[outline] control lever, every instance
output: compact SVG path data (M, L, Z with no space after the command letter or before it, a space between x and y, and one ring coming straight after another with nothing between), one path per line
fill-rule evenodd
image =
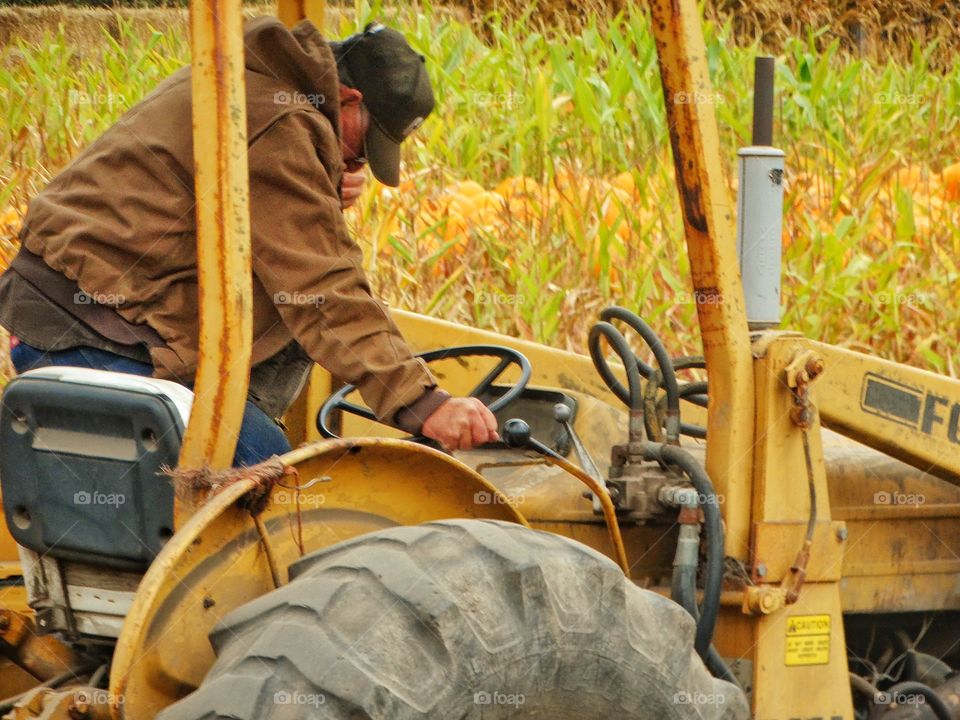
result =
M554 405L553 412L554 419L564 428L570 438L580 465L585 472L600 483L605 484L604 479L598 467L586 449L578 435L571 425L570 420L572 414L570 408L561 402ZM594 493L584 492L584 497L592 501L594 512L599 514L603 511L599 500Z
M532 437L529 424L521 419L515 418L505 421L503 428L502 437L507 446L516 449L528 448L552 459L560 461L565 459L547 446Z
M505 422L500 435L509 448L526 448L531 449L547 458L554 464L579 480L588 487L599 502L604 516L615 555L622 570L629 576L629 567L614 506L608 491L603 482L595 478L532 437L528 423L521 419L515 418Z
M579 462L584 471L599 482L603 482L603 477L598 467L583 444L570 422L572 413L570 408L563 403L558 403L554 405L553 412L554 419L564 428L570 438Z

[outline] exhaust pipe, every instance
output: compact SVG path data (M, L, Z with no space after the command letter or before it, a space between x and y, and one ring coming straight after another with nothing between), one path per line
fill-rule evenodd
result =
M778 327L781 320L780 298L781 282L784 151L773 147L774 80L774 57L761 56L755 59L755 72L752 146L738 150L739 180L737 210L737 247L749 329L755 331Z

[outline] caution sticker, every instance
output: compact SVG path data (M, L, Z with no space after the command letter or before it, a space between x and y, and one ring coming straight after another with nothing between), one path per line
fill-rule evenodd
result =
M831 615L798 615L789 617L787 621L785 653L785 666L791 666L824 665L829 663L831 620Z

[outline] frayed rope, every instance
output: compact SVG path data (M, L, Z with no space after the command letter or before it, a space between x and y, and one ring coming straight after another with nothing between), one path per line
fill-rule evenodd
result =
M279 456L274 456L256 465L222 470L214 470L208 467L189 469L162 467L161 472L172 479L176 495L179 499L184 500L194 497L199 493L214 495L238 481L253 479L257 485L240 499L239 506L255 515L260 514L265 508L274 485L284 476L297 473L295 469L286 467L280 460Z

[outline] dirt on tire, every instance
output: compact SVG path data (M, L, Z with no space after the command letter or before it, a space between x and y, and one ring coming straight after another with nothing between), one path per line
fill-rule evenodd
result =
M710 675L693 649L694 623L688 614L671 600L633 585L611 560L584 545L559 536L496 521L452 520L370 533L312 554L291 566L291 583L230 613L210 635L218 658L201 687L157 716L161 720L321 718L369 719L542 717L554 720L593 718L749 718L749 708L741 690Z

